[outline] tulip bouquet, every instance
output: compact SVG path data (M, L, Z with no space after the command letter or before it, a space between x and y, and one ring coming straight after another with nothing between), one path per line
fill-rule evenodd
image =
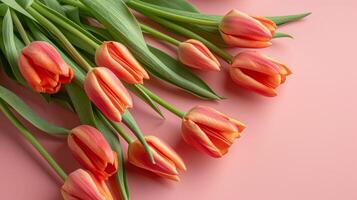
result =
M144 86L144 81L154 77L203 99L217 101L221 99L206 83L192 72L190 68L209 71L220 71L221 65L218 57L229 64L229 72L234 82L242 87L266 96L277 96L276 88L283 83L291 72L287 66L257 51L244 50L234 57L224 49L228 47L259 48L272 46L272 39L292 36L275 31L279 25L298 20L310 13L270 17L252 16L234 9L223 16L208 15L200 12L191 4L182 0L1 0L0 7L0 40L2 71L24 88L38 93L49 102L57 102L76 113L82 124L70 130L50 123L38 115L20 98L4 86L0 86L0 109L57 173L64 181L61 191L64 199L98 200L113 199L106 182L111 177L115 179L122 199L130 199L124 164L124 158L120 137L128 144L128 158L129 163L168 179L179 180L179 171L186 171L185 164L178 154L168 145L157 137L145 135L129 111L133 106L131 93L137 96L157 113L163 117L160 106L170 111L182 120L182 137L185 142L211 157L220 157L226 154L236 138L246 129L243 123L209 107L195 106L187 112L183 112ZM50 155L18 118L20 116L31 124L49 135L67 139L69 149L83 168L67 174ZM177 46L177 59L150 45L144 39L144 34ZM139 20L142 19L133 13L143 15L170 31L187 39L181 41ZM135 135L135 140L122 128L123 124Z

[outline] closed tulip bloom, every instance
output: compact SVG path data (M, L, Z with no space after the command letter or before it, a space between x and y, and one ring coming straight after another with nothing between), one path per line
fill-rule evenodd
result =
M117 170L118 165L117 154L113 151L104 137L96 128L86 125L81 125L71 130L68 139L68 144L71 151L74 156L86 170L88 170L93 174L94 174L101 179L106 179L114 174Z
M113 121L120 122L121 120L121 116L126 109L132 107L132 101L131 97L126 89L121 82L115 75L115 74L108 69L103 67L96 67L88 73L85 79L84 86L86 93L90 99L103 113L106 117Z
M210 50L201 42L197 40L191 39L188 40L184 42L183 42L179 45L178 52L178 57L181 62L186 65L193 68L202 70L211 71L219 71L220 69L220 64L216 57L212 54Z
M174 180L179 181L179 176L178 170L186 170L185 164L177 153L170 147L165 143L158 138L153 136L146 136L145 139L149 146L155 161L155 165L151 162L143 145L137 140L133 142L129 145L128 154L128 159L130 163L136 166L150 171L160 176Z
M61 189L62 197L63 195L64 200L114 200L109 190L104 181L96 179L93 175L86 171L81 169L78 169L70 174Z
M257 52L253 51L245 51L238 54L234 59L232 64L230 68L230 74L234 82L243 87L249 89L265 96L276 96L277 94L276 88L281 84L285 82L287 76L291 74L290 69L285 65L267 56Z
M219 27L221 35L225 42L230 46L236 47L255 48L261 48L266 47L271 45L271 39L272 39L276 29L276 24L272 21L264 17L260 17L250 16L245 13L241 12L237 10L233 9L223 17Z
M235 139L240 137L241 132L246 128L244 124L221 113L211 108L202 106L197 106L192 109L183 117L182 126L182 135L185 142L191 145L196 148L196 149L213 157L221 157L227 153L229 148L233 143Z
M27 46L23 48L19 56L18 61L19 68L22 75L31 88L35 91L39 93L45 93L52 94L56 93L60 90L61 84L70 83L73 77L73 71L71 67L62 59L60 55L55 48L46 42L40 41L36 41L31 43Z
M105 42L97 49L95 59L98 66L109 68L113 72L121 79L128 83L133 84L143 83L143 79L149 79L149 76L145 70L134 57L126 47L122 44L118 42L110 41Z

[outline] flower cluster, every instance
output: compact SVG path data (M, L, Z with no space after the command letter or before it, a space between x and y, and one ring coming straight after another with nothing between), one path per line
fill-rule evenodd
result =
M13 79L28 88L48 99L61 102L77 114L82 124L70 130L52 124L38 116L14 93L0 85L0 109L41 154L64 181L61 191L64 200L110 200L115 199L107 182L110 178L116 179L123 199L129 199L121 140L128 142L127 159L130 164L164 178L180 181L180 173L187 170L185 163L177 152L157 136L145 135L130 112L134 104L131 94L136 95L158 113L162 115L159 105L176 115L181 122L181 138L196 150L214 158L219 158L225 155L246 128L245 124L214 109L206 106L193 106L188 112L183 112L144 86L143 82L155 77L204 99L213 100L222 99L209 86L189 69L219 72L226 66L220 63L219 57L228 64L228 71L234 83L244 88L265 96L277 96L277 89L292 72L286 65L257 51L243 50L233 57L223 47L262 48L272 45L272 40L277 34L278 25L303 18L308 14L272 17L251 16L235 9L222 16L211 16L191 10L178 10L161 1L162 6L137 0L126 1L76 0L54 1L55 3L43 3L35 0L25 7L19 4L8 1L1 3L7 11L2 22L2 50L9 64L5 69ZM68 147L81 167L67 175L63 170L12 112L11 107L34 126L51 135L66 135ZM186 38L182 41L137 21L129 8L141 13L157 23ZM177 50L177 59L146 43L142 34L146 34L174 45ZM69 5L78 8L80 17L75 19L66 14L62 8ZM134 140L121 125L126 125L136 138ZM180 4L187 8L192 6L187 2L180 0ZM20 12L29 19L21 21L18 17ZM288 35L280 33L280 37ZM14 24L17 31L13 31Z

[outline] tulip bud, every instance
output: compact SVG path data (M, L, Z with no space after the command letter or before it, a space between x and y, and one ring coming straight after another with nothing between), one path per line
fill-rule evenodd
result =
M93 174L95 174L98 178L102 179L106 179L114 174L117 170L118 165L117 154L111 148L101 133L96 129L90 126L86 125L81 125L71 130L68 139L68 144L71 151L74 156L86 170L88 170Z
M230 46L236 47L257 48L261 48L266 47L271 45L271 39L272 39L276 29L276 24L272 21L266 18L262 17L258 17L250 16L244 13L237 10L233 9L223 17L219 27L221 35L225 42Z
M207 47L201 42L197 40L191 39L188 40L184 42L183 42L179 45L178 52L178 57L181 62L186 65L193 68L202 70L211 71L219 71L220 69L220 63Z
M244 124L221 113L209 107L197 106L192 109L183 117L182 126L182 135L185 142L191 145L200 151L209 155L213 157L221 157L228 152L229 147L232 145L235 139L240 137L241 132L246 128Z
M291 74L291 72L289 68L283 64L267 56L257 52L253 51L245 51L238 54L234 59L232 64L230 68L230 74L234 82L243 87L251 90L263 95L272 97L277 95L276 88L281 84L285 82L287 76Z
M55 48L46 42L40 41L36 41L31 43L27 46L23 48L19 56L18 61L19 68L22 75L31 88L35 91L39 93L45 93L52 94L56 93L60 90L61 84L70 83L73 77L73 71L69 65L62 59L60 55Z
M149 79L149 76L145 70L134 57L126 47L122 44L117 42L110 41L105 42L97 49L95 59L98 66L109 68L113 72L121 79L128 83L133 84L143 83L143 79Z
M137 140L133 142L129 145L128 154L128 159L130 163L136 166L150 171L160 176L174 180L179 181L178 173L177 169L185 171L186 169L185 164L177 153L170 147L158 138L153 136L146 136L145 139L148 144L153 155L154 156L155 164L151 162L143 145Z
M113 121L120 122L121 120L121 116L127 108L132 108L132 101L131 97L126 89L121 82L115 75L115 74L108 69L103 67L96 67L87 74L84 84L84 88L89 98L103 113L106 117Z
M93 175L86 171L81 169L78 169L70 174L61 189L62 197L63 195L64 200L114 200L109 190L104 181L96 179Z

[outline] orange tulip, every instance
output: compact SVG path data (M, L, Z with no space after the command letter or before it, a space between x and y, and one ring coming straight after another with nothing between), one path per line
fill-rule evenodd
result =
M221 35L224 40L229 46L238 47L257 48L261 48L266 47L271 45L271 39L272 39L276 29L276 24L272 21L264 17L260 17L250 16L244 13L234 9L227 13L224 17L221 22L219 27Z
M20 71L26 81L33 90L40 93L45 93L52 94L57 93L60 89L62 84L71 82L73 75L73 71L71 67L67 64L63 60L60 55L55 48L46 42L40 41L36 41L23 48L19 56L18 63Z
M111 148L103 136L98 130L93 127L86 125L81 125L71 130L68 139L68 144L71 151L75 158L81 163L83 167L91 172L101 179L106 179L114 174L117 170L118 165L117 154Z
M143 79L149 79L149 76L145 70L134 57L126 47L122 44L118 42L110 41L105 42L97 49L95 59L98 66L109 68L113 72L121 79L128 83L133 84L143 83Z
M281 84L285 82L287 76L291 74L291 72L289 68L283 64L267 56L257 52L253 51L245 51L238 54L234 59L232 64L230 68L230 74L234 82L243 87L251 90L263 95L272 97L277 95L276 88Z
M211 108L202 106L197 106L192 109L183 117L182 126L182 135L185 142L191 145L200 151L209 155L213 157L221 157L227 153L229 148L233 143L235 139L240 137L241 132L246 128L244 124L221 113Z
M133 142L129 145L128 154L128 159L130 163L136 166L153 172L160 176L174 180L179 181L178 173L178 169L185 171L186 169L185 164L177 153L170 147L158 138L153 136L146 136L145 139L148 144L153 155L156 163L154 164L151 162L143 145L137 140Z
M207 47L204 44L197 40L191 39L188 40L184 42L183 42L179 45L178 52L178 57L181 62L186 65L193 68L202 70L211 71L219 71L220 69L220 63Z
M70 174L61 189L62 197L63 195L64 200L114 200L108 188L104 182L97 179L92 175L84 170L78 169Z
M132 101L131 97L126 89L121 82L115 75L115 74L108 69L103 67L96 67L87 74L84 84L84 88L87 94L90 99L103 113L106 117L113 121L120 122L121 120L121 116L126 109L132 107Z

